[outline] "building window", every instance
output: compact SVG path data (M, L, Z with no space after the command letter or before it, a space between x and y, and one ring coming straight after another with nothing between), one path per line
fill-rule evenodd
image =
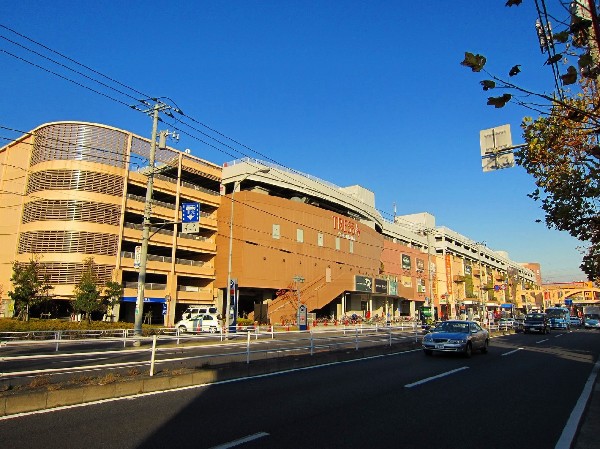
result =
M341 241L340 237L336 237L335 240L335 248L338 252L340 250L341 246Z
M349 251L350 253L354 253L354 243L351 239L349 242Z
M324 245L324 238L323 233L318 233L318 245L319 247L323 247Z
M304 239L303 229L297 229L297 242L299 243L303 243Z
M275 239L280 239L280 225L278 224L273 224L272 229L272 238Z

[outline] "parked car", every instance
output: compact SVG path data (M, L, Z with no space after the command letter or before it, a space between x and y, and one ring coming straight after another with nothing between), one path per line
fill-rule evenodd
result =
M545 313L531 313L526 315L523 328L524 333L539 332L545 334L549 333L550 331L548 320Z
M220 321L217 315L211 314L206 314L202 315L196 315L188 319L184 319L176 323L175 326L181 333L186 332L202 332L217 333L220 328Z
M181 320L185 320L188 319L193 318L197 315L206 314L216 315L218 311L217 306L209 306L203 305L201 306L188 306L182 315Z
M575 316L570 316L570 325L573 326L581 326L582 322L582 321L579 317Z
M448 352L461 353L467 357L471 356L473 351L479 350L483 353L487 353L489 342L489 332L473 321L452 320L442 322L423 338L422 345L423 350L426 355L431 355L435 352Z
M523 331L524 327L525 316L520 316L515 318L513 327L517 333L518 332Z
M500 329L512 329L514 326L515 322L513 318L500 318L498 322L498 325Z

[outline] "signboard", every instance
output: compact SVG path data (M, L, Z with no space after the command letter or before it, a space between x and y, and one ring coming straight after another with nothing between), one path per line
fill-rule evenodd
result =
M399 282L390 280L388 283L389 291L388 293L391 295L397 296L398 294L398 283Z
M229 305L230 309L229 310L229 327L228 331L231 333L235 333L237 329L237 294L238 288L237 279L232 279L229 288L229 301L230 299Z
M500 169L513 167L515 166L510 125L503 125L501 126L480 131L480 145L482 161L482 166L483 172L487 172Z
M377 279L376 277L375 282L375 292L378 293L382 293L387 294L388 292L388 281L385 279Z
M141 246L137 246L135 247L134 260L134 268L139 268L141 263Z
M307 330L307 307L303 304L299 307L298 312L298 323L299 329L300 331Z
M411 260L410 255L402 254L401 258L402 264L402 269L405 270L410 270L411 268Z
M181 207L182 213L182 231L185 233L199 233L200 208L200 203L182 203Z
M451 259L451 255L446 253L445 258L446 280L446 287L448 295L452 294L452 278Z
M355 275L355 290L358 291L368 292L372 292L372 285L373 283L372 278L358 275Z

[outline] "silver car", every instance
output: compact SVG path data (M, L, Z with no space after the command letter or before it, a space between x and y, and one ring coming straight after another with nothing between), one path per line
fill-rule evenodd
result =
M435 352L450 352L461 353L467 357L471 356L473 351L478 350L486 354L489 343L489 335L488 331L482 328L474 321L453 320L451 321L445 321L440 324L430 333L424 336L422 343L423 352L427 355L431 355Z

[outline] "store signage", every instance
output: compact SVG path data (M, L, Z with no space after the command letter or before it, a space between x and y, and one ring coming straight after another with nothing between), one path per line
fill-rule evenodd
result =
M380 293L387 294L388 292L388 281L384 279L377 279L376 277L375 282L375 291L376 293Z
M449 295L452 294L452 280L451 259L451 255L446 253L445 258L446 278L447 288L447 292Z
M398 294L398 283L397 281L389 280L388 283L389 290L389 294L392 295L397 296Z
M346 217L342 216L333 215L333 228L341 233L343 237L350 239L356 239L360 237L360 230L357 222Z
M363 276L355 275L355 290L358 291L368 292L372 292L372 287L373 283L372 278Z
M405 270L410 270L411 268L411 259L409 255L404 254L403 253L401 257L402 265L402 269Z

